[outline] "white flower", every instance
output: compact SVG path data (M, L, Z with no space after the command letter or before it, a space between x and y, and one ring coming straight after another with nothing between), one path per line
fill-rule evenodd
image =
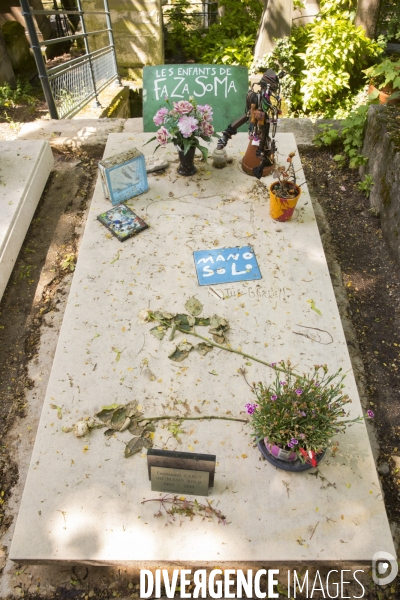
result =
M144 309L139 312L138 317L139 317L138 324L143 324L149 322L151 319L151 311L148 310L148 309Z

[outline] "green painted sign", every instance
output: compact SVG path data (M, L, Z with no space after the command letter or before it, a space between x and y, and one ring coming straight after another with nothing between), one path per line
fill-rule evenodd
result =
M169 98L172 103L187 99L192 95L198 104L209 104L213 109L213 125L216 132L220 132L226 128L228 124L245 113L246 96L248 89L248 71L246 67L233 66L198 64L186 64L182 65L164 65L152 67L143 67L143 115L145 132L155 132L158 128L153 121L153 117L159 109L166 106L165 97ZM240 131L246 131L247 127L243 125Z

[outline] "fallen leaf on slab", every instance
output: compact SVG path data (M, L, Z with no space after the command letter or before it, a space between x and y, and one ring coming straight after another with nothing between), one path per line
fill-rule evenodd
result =
M203 310L203 306L199 300L194 297L192 297L186 302L185 307L192 316L195 317L201 314L202 310Z

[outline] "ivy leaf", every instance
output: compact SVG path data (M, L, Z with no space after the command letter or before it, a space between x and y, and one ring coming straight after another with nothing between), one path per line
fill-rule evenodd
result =
M195 317L201 314L202 310L203 310L203 306L199 300L194 297L192 297L186 302L185 307L191 315Z
M125 457L129 457L142 450L142 449L144 445L144 440L140 437L135 437L137 438L133 438L126 444L124 454Z

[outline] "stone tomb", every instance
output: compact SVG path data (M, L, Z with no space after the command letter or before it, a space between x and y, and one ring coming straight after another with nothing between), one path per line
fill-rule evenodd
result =
M52 168L54 161L49 143L44 141L20 141L0 141L0 148L0 300L3 294L40 198Z
M274 223L269 216L267 190L271 177L260 183L241 172L240 162L248 143L246 134L238 134L227 147L234 161L221 171L198 162L198 174L187 179L177 175L175 161L166 173L149 175L149 191L128 203L150 227L121 245L95 218L110 207L97 182L68 301L10 553L12 559L19 562L71 561L100 564L175 561L220 564L236 561L356 561L370 561L377 549L395 553L365 424L356 424L339 438L341 453L335 458L325 456L318 473L289 474L264 461L252 443L248 425L224 420L183 422L178 442L167 428L157 427L153 447L217 455L215 481L209 497L230 523L226 526L196 519L165 527L165 517L154 518L158 505L141 501L161 496L151 491L145 451L124 459L124 442L131 437L126 431L107 440L100 429L81 439L60 431L84 415L92 415L106 405L137 399L147 417L163 414L216 415L246 418L244 403L254 400L238 368L246 368L248 381L270 380L273 371L256 362L216 350L203 357L194 352L182 363L173 363L166 357L185 336L177 334L174 341L159 341L149 333L152 324L138 324L138 311L148 308L185 313L184 304L194 294L204 305L203 315L219 314L230 321L229 343L270 363L289 358L301 370L326 362L332 371L341 366L347 375L346 389L353 401L349 408L354 418L362 412L328 269L306 184L292 223ZM198 285L192 251L250 245L254 248L263 279L207 287ZM152 134L111 134L104 155L109 156L136 146L151 155L154 145L141 146ZM282 162L296 146L293 134L278 134L277 141ZM177 161L172 145L165 153L169 160ZM51 404L61 407L61 421ZM295 168L302 166L296 154Z

